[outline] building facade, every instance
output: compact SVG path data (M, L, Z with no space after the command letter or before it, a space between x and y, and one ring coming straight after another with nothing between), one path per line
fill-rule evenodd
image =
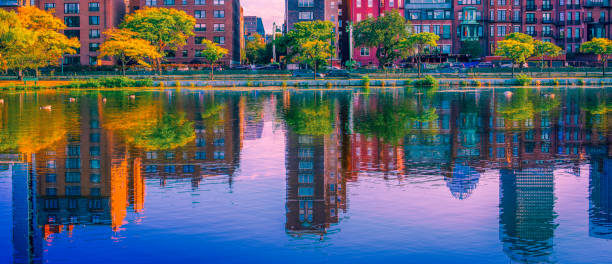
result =
M195 32L195 36L189 38L186 45L180 48L176 51L166 51L166 60L171 63L190 64L204 64L205 60L202 57L202 51L204 47L201 44L202 40L206 39L216 43L230 52L220 61L226 65L238 64L240 62L241 46L241 39L242 37L240 27L241 16L239 0L145 0L132 0L130 4L130 12L149 7L172 8L184 11L196 19Z
M244 16L244 21L245 33L247 36L251 36L251 35L256 33L260 35L260 36L265 38L266 34L262 19L261 17L251 16Z

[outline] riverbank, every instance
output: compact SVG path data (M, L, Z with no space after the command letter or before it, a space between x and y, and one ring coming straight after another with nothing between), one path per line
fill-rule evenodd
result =
M355 87L393 87L414 86L417 78L411 79L331 79L309 80L222 80L215 81L205 80L168 80L118 78L107 78L83 80L61 81L50 80L30 81L26 82L20 81L0 81L0 90L46 89L70 89L93 88L161 88L165 87L234 88L290 87L299 87L304 88L313 87L332 88ZM505 86L583 86L587 85L594 86L612 86L612 78L530 78L519 80L521 78L441 78L436 80L439 86L468 86L472 87Z

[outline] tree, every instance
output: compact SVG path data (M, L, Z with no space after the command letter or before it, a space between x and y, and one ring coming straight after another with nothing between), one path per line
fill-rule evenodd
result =
M260 35L255 33L251 36L255 39L253 40L249 40L246 45L246 58L249 63L254 64L260 64L267 63L270 61L265 62L266 45L261 39Z
M396 10L391 12L386 12L385 15L377 18L369 18L356 24L355 29L355 42L356 46L376 47L376 56L379 63L379 67L384 69L387 65L393 62L401 56L401 40L407 38L409 34L409 24L402 15L401 15Z
M136 33L126 29L110 29L104 33L107 37L106 41L100 46L100 56L102 57L106 56L115 57L121 64L122 74L126 75L126 64L131 61L132 61L144 66L149 67L149 63L147 63L146 59L156 60L162 57L161 55L154 46L153 46L146 40L136 38Z
M59 32L66 27L62 21L54 16L50 13L39 9L35 7L28 6L26 7L19 7L17 13L0 10L0 54L2 54L4 59L3 67L6 69L16 70L19 79L23 79L23 71L29 69L35 70L38 75L38 68L60 64L60 59L65 54L76 54L76 49L80 47L80 41L76 38L69 38Z
M189 37L194 35L195 22L195 18L182 11L174 9L158 8L144 8L126 16L123 23L119 27L123 29L127 29L136 33L138 38L148 41L156 48L159 54L163 54L167 51L175 51L180 47L184 46ZM154 60L159 73L162 74L162 56Z
M580 48L580 51L584 53L592 53L598 55L599 59L602 64L602 75L605 76L606 67L609 58L612 53L612 41L608 39L604 38L595 38L590 41L583 43Z
M311 67L314 71L314 79L316 80L317 75L317 71L319 67L326 64L327 59L331 57L330 48L330 44L319 40L313 40L307 42L303 44L301 48L302 52L296 59L305 63Z
M544 64L544 60L545 56L551 57L555 57L561 55L562 53L562 49L556 45L550 42L545 42L538 40L536 40L532 43L534 43L534 52L533 56L536 57L540 57L541 59L541 70L543 70Z
M467 54L471 55L472 58L479 58L481 57L483 52L482 47L479 41L471 40L467 40L462 43L461 47L460 54Z
M437 40L439 40L439 36L433 33L425 32L420 32L422 33L413 34L409 36L406 40L407 44L403 44L413 49L417 58L418 72L418 77L422 76L421 75L421 58L429 48L437 47Z
M204 45L204 49L201 51L202 57L210 63L211 67L211 74L210 76L211 80L214 80L214 67L215 63L228 54L228 50L223 48L219 46L215 43L209 40L204 39L201 44Z
M509 34L503 39L508 40L514 40L522 43L529 44L533 44L534 40L532 36L522 33L518 32L514 32Z
M285 39L278 39L286 44L288 52L287 56L292 60L299 63L304 62L299 59L306 58L304 57L305 48L312 48L312 44L304 45L308 42L314 41L317 43L321 42L330 43L334 36L333 29L334 31L334 25L329 21L322 21L319 20L313 21L302 22L294 24L294 29L287 34ZM332 49L331 44L327 47L331 50L327 51L329 55Z
M534 52L534 44L520 42L516 40L510 39L506 39L498 42L498 46L495 52L495 56L502 56L509 59L513 61L512 70L512 77L514 77L514 64L518 64L520 65L524 64L527 60Z

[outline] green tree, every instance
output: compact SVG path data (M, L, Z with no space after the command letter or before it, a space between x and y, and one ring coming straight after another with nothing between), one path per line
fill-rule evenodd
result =
M479 58L483 55L483 50L481 45L479 41L471 40L466 40L468 41L463 41L462 46L461 44L460 54L468 54L473 58Z
M195 18L182 11L176 9L158 8L147 8L138 10L133 13L126 16L120 27L137 33L137 37L148 41L156 48L158 53L163 54L168 50L175 51L179 48L185 45L188 38L194 35ZM161 56L154 61L160 75L162 72L162 57Z
M169 150L184 146L195 139L195 131L193 126L193 122L189 121L185 118L185 113L178 113L176 114L164 114L160 119L156 120L154 125L142 130L138 130L134 131L129 135L128 140L136 146L146 150Z
M551 57L555 57L561 55L562 53L562 49L556 45L550 42L545 42L538 40L533 41L534 47L534 52L533 56L536 57L540 57L541 61L541 71L543 70L544 64L544 60L545 56Z
M418 76L420 79L421 73L421 61L422 55L426 54L429 50L437 46L437 40L439 40L439 36L433 33L425 32L410 35L406 40L407 44L404 44L412 48L417 59L418 71Z
M518 64L521 65L525 63L529 57L531 57L534 52L534 45L531 43L526 43L511 39L507 39L498 42L498 46L495 51L495 55L504 57L509 59L513 61L512 70L512 77L514 77L514 64Z
M214 80L214 67L216 63L226 55L228 54L228 50L223 48L219 46L215 43L209 40L204 39L201 44L204 45L204 49L201 51L202 57L210 63L211 67L211 74L210 76L211 80Z
M35 70L38 75L38 68L60 64L60 59L65 54L76 54L76 49L80 47L80 42L75 38L68 38L63 34L59 32L66 27L62 21L54 16L50 13L39 9L35 7L27 6L18 8L18 12L0 10L0 52L3 56L5 69L17 70L19 80L23 78L23 71L29 69Z
M514 32L509 34L503 39L508 40L514 40L523 43L529 44L533 44L534 40L532 36L522 33L518 32Z
M329 135L333 130L333 122L332 103L328 100L312 99L314 100L303 100L292 102L290 107L285 114L285 119L288 126L296 133L300 135Z
M319 20L315 21L302 22L294 24L294 29L288 32L285 39L281 39L280 41L284 42L288 50L288 59L298 63L302 63L301 59L303 59L308 56L304 56L305 48L313 48L313 44L305 45L308 42L313 42L317 43L322 42L327 43L331 43L331 42L334 37L334 32L333 34L334 27L333 23L329 21L322 21ZM327 47L329 48L328 54L332 53L331 52L332 47L331 44ZM318 44L314 46L320 46Z
M606 68L609 57L612 55L612 41L608 39L604 38L595 38L590 41L583 43L580 48L580 51L584 53L589 53L596 54L599 58L599 59L602 64L602 75L605 76Z
M401 56L402 52L402 40L408 37L409 33L408 29L410 25L398 11L394 11L390 12L386 12L385 15L377 18L369 18L356 24L355 29L355 42L356 46L376 47L376 56L379 63L379 67L384 69L387 65L392 63Z
M146 40L136 38L136 33L126 29L111 29L105 32L107 38L100 47L100 56L103 57L107 56L114 57L121 63L122 74L125 76L126 72L126 64L129 62L134 62L147 67L151 67L150 66L146 59L155 60L161 58L161 55L154 46L153 46Z
M246 45L246 58L249 63L254 64L266 64L270 62L270 57L272 57L268 55L267 45L262 41L260 34L253 34L254 40L249 40Z
M302 53L295 59L305 63L311 67L314 71L314 79L316 80L317 75L317 71L319 67L327 63L327 59L331 57L330 48L330 44L319 40L314 40L306 42L301 46Z

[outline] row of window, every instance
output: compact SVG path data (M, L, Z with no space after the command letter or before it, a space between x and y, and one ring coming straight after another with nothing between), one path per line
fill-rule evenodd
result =
M55 198L51 199L44 199L44 209L49 210L59 210L59 200ZM90 210L101 210L103 204L102 199L97 198L93 199L88 200L87 208ZM68 199L67 206L69 210L74 210L78 209L78 200L74 199ZM48 215L48 223L56 223L57 221L55 215ZM78 218L75 216L71 216L69 219L70 223L77 223ZM99 223L99 216L95 215L92 218L92 223ZM93 188L90 192L97 192ZM52 190L46 190L52 192Z
M193 165L183 165L182 168L182 173L194 173L195 171L195 166ZM176 170L177 166L175 165L166 165L168 166L163 166L163 169L165 173L176 173ZM145 167L145 172L148 173L157 173L158 171L158 166L156 165L149 165Z
M207 25L204 23L197 23L195 26L195 31L198 32L203 32L207 31ZM213 24L213 31L216 32L224 32L225 30L225 24L221 23L219 24Z
M198 19L206 18L206 11L204 10L195 10L194 13L194 17ZM216 18L224 18L225 16L225 11L223 10L214 10L213 13L213 17Z
M67 28L68 27L80 27L80 17L78 16L68 16L64 17L64 22ZM93 26L98 25L100 25L100 16L89 16L88 23L88 24Z
M80 4L78 3L65 3L64 6L64 14L79 14L80 12ZM88 11L91 12L96 12L100 11L100 3L98 2L92 2L88 3ZM44 5L44 9L48 11L56 8L56 4L54 3L45 3Z
M66 186L66 196L79 196L81 193L80 186ZM46 195L49 196L57 196L57 188L49 187L51 188L46 188ZM100 196L101 194L101 189L99 188L90 188L90 196ZM69 200L68 206L69 204L69 209L76 209L76 200Z
M156 6L158 5L158 0L146 0L145 3L146 6ZM163 4L169 6L176 5L176 1L174 0L163 0ZM206 0L194 0L193 4L196 5L206 5ZM225 4L225 0L213 0L213 5L223 5ZM183 5L187 5L189 4L187 0L180 0L181 4ZM161 0L159 2L162 2Z
M388 7L391 8L398 7L402 7L402 0L387 0L387 1L379 1L380 3L380 7L384 7L385 3L386 2L388 3ZM355 3L357 8L361 8L366 1L367 3L367 7L372 8L374 5L373 0L356 0ZM309 0L305 0L307 1Z

